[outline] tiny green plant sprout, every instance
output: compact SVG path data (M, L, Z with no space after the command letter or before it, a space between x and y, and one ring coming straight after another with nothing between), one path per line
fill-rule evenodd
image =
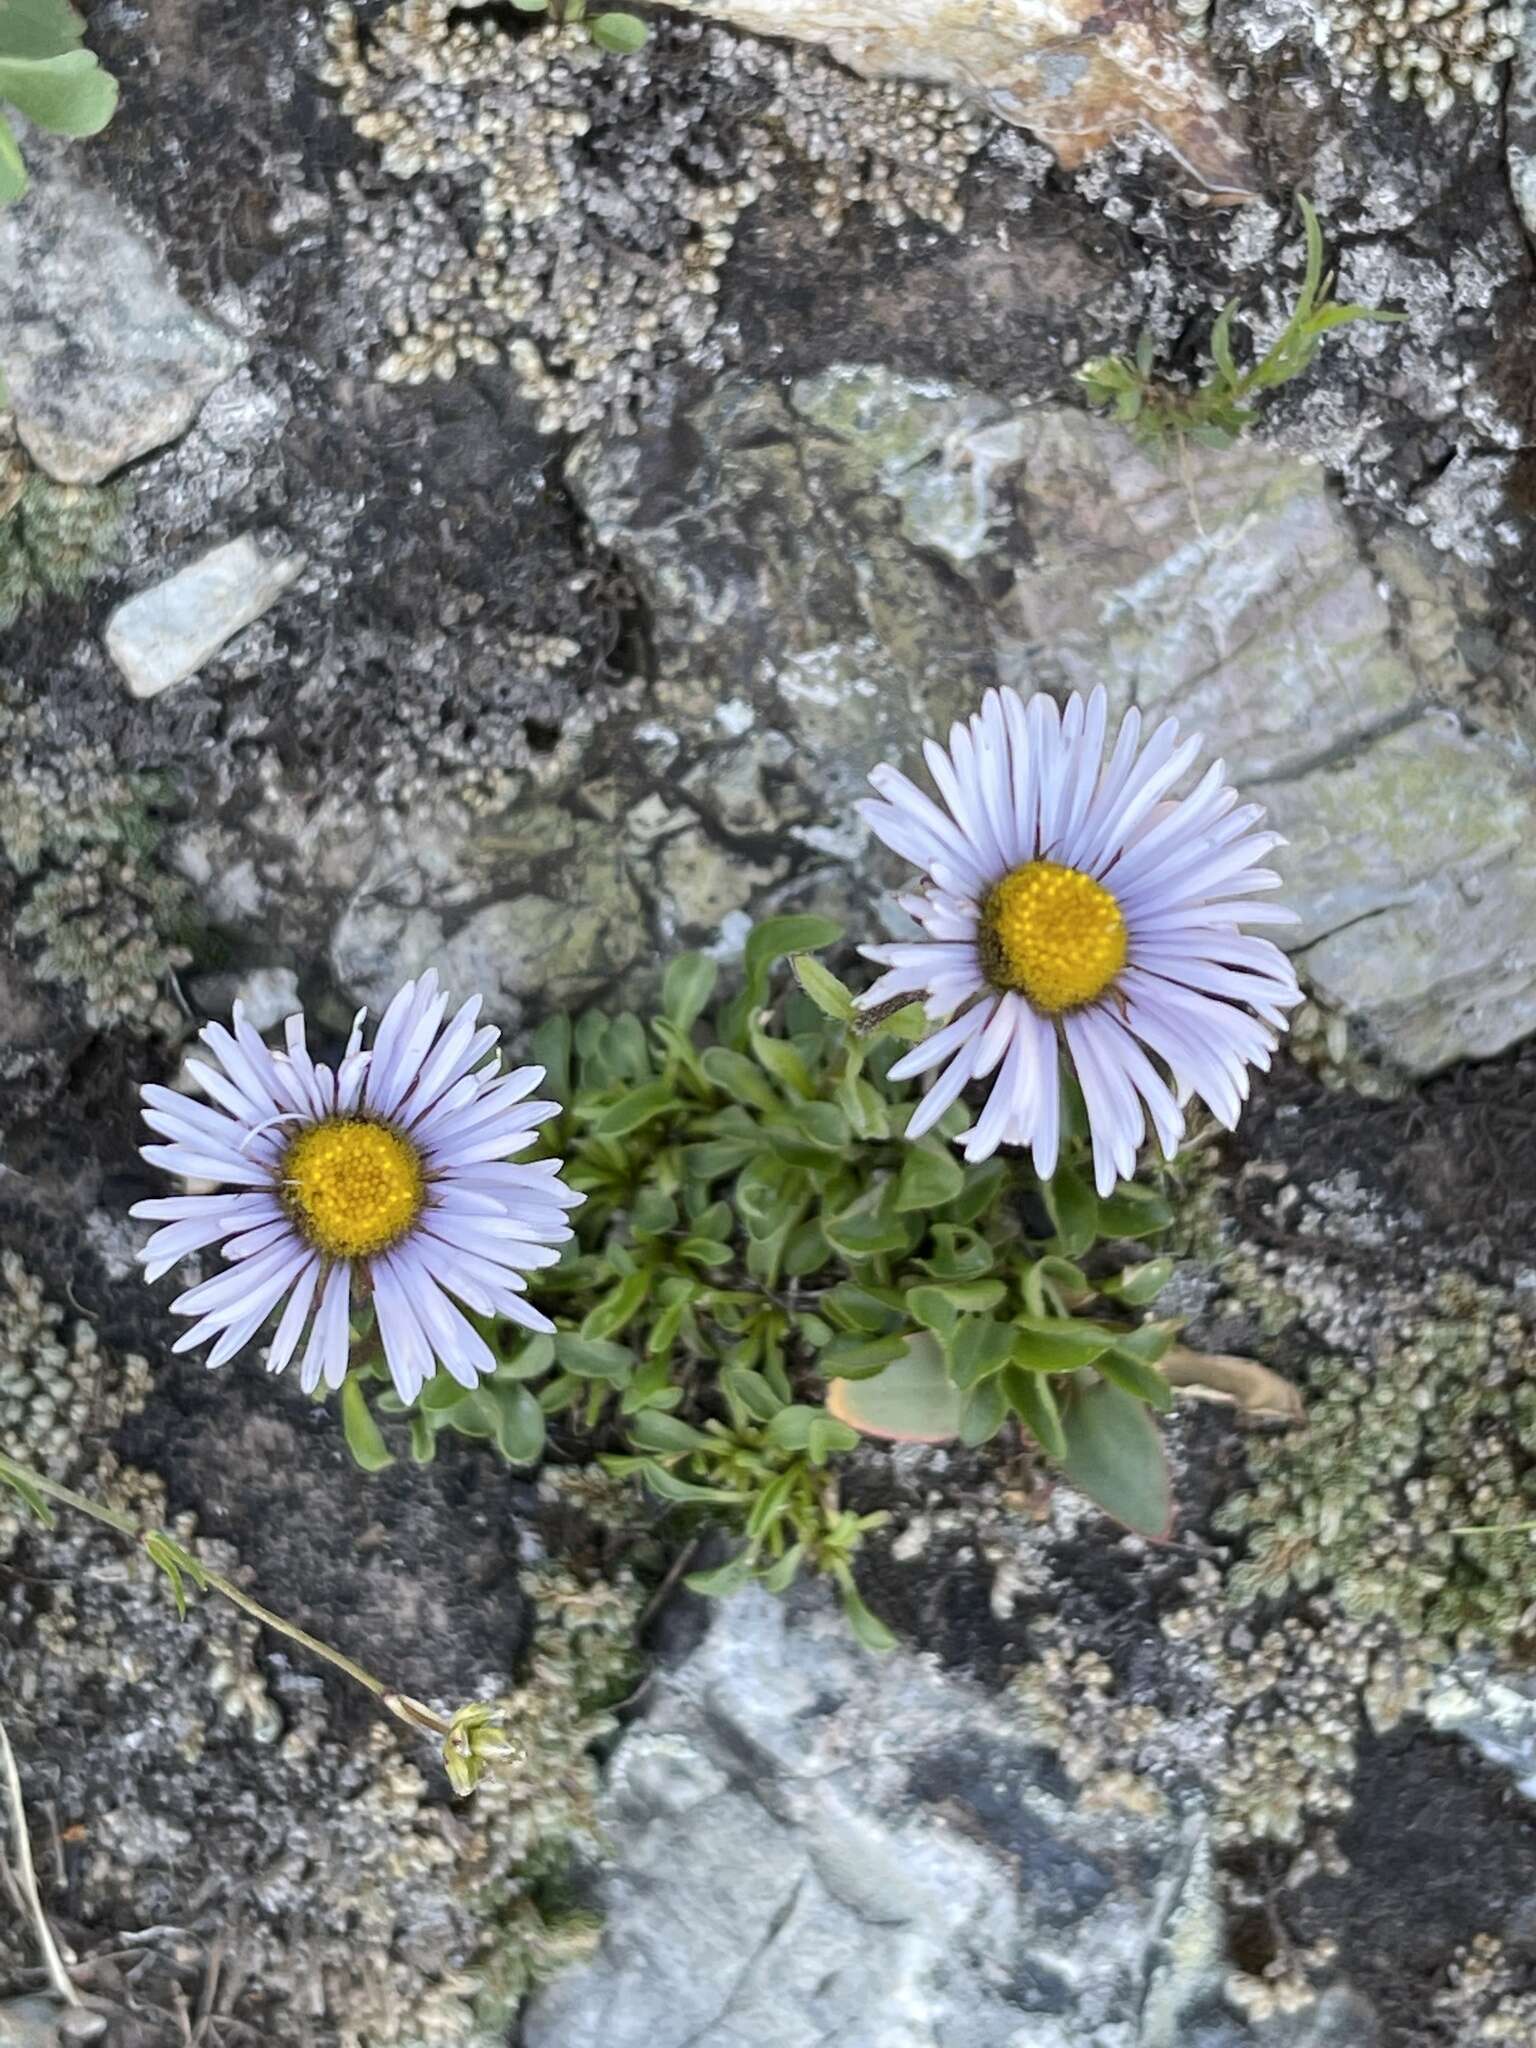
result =
M629 11L604 11L589 14L587 0L513 0L513 5L521 12L529 14L547 14L552 20L562 23L583 24L594 45L614 54L632 54L644 48L650 33L643 20Z
M1188 443L1211 448L1228 448L1251 425L1256 415L1255 400L1306 372L1327 333L1355 322L1391 323L1405 320L1405 314L1332 299L1333 274L1325 276L1323 240L1316 212L1306 197L1298 196L1305 229L1306 265L1301 289L1287 324L1269 347L1245 369L1239 369L1232 350L1231 331L1238 300L1229 300L1218 314L1209 339L1213 367L1195 389L1184 389L1154 371L1154 338L1144 331L1133 358L1120 353L1091 358L1075 374L1092 404L1111 408L1115 419L1129 427L1140 444L1156 449Z
M118 85L83 45L86 23L68 0L0 0L0 99L42 130L74 138L96 134L109 123L118 101ZM27 188L28 176L14 130L0 110L0 204L19 198Z

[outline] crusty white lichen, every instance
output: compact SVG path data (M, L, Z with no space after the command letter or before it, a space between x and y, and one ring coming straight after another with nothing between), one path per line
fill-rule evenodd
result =
M191 899L184 885L155 862L156 834L148 812L153 785L118 768L107 746L82 741L61 747L40 703L0 680L0 755L6 763L5 803L0 806L0 858L17 880L16 938L42 941L30 964L37 979L82 989L87 1023L97 1027L122 1026L140 1036L176 1037L183 1027L182 1015L168 992L168 976L192 958L178 936L191 922Z
M407 188L396 200L365 192L354 179L345 192L356 267L370 286L391 344L376 366L385 382L418 382L507 358L547 432L635 422L669 362L719 368L715 297L740 216L775 184L789 156L811 167L813 214L834 234L853 205L867 204L891 224L914 216L952 229L960 225L959 181L990 128L953 93L850 77L816 54L688 24L657 25L657 35L690 60L690 92L681 94L653 76L646 58L618 59L596 48L581 25L547 23L522 36L447 0L400 0L363 28L350 5L333 5L326 19L332 57L323 72L360 137L379 146L382 169Z

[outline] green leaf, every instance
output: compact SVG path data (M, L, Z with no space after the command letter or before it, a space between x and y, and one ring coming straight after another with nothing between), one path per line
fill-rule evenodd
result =
M1099 1230L1099 1202L1092 1187L1070 1166L1062 1166L1044 1190L1046 1204L1055 1231L1057 1252L1068 1258L1078 1257L1092 1245Z
M662 990L662 1002L665 1015L683 1032L688 1032L707 1007L714 990L719 971L717 963L703 954L695 952L681 955L671 962L665 973Z
M525 1381L540 1377L553 1366L555 1354L553 1338L543 1333L530 1334L510 1353L499 1344L493 1344L500 1356L495 1375L496 1380ZM510 1324L502 1326L510 1332L516 1327Z
M837 1103L847 1118L853 1135L864 1140L882 1140L891 1136L891 1120L885 1099L876 1088L850 1068L838 1083L835 1092Z
M754 1498L751 1493L737 1489L696 1484L682 1479L654 1461L641 1461L639 1467L644 1483L659 1497L670 1502L682 1504L703 1504L718 1508L745 1505Z
M571 1094L571 1065L573 1042L573 1031L570 1018L562 1014L546 1018L535 1031L532 1042L533 1060L545 1068L545 1085L554 1098L565 1103Z
M1183 1325L1183 1319L1177 1317L1146 1321L1133 1330L1117 1334L1116 1349L1147 1365L1155 1365L1163 1358L1173 1343Z
M677 1417L654 1410L647 1410L635 1416L629 1426L630 1439L639 1449L666 1454L682 1454L718 1450L719 1440Z
M84 19L67 0L0 0L0 56L29 58L48 58L65 53L82 40L86 25Z
M546 1422L542 1407L526 1387L514 1384L484 1390L498 1412L494 1440L502 1457L512 1465L535 1465L542 1456L546 1438Z
M8 1463L0 1468L0 1483L10 1488L21 1500L33 1516L43 1527L51 1529L56 1525L56 1519L42 1494L22 1471Z
M684 1171L693 1179L708 1182L737 1171L756 1155L760 1148L760 1141L755 1132L751 1136L719 1139L683 1146L680 1156Z
M701 1060L702 1071L714 1086L746 1106L772 1114L781 1114L786 1106L758 1065L741 1053L721 1045L705 1050Z
M648 1356L660 1356L670 1351L676 1340L690 1305L689 1300L681 1299L667 1305L657 1317L651 1328L646 1345Z
M410 1414L408 1427L410 1451L413 1462L423 1466L434 1461L436 1454L436 1430L425 1414L417 1412Z
M852 1212L822 1221L829 1244L846 1260L857 1262L886 1253L904 1251L910 1240L910 1232L895 1219L866 1213Z
M48 132L77 137L97 134L110 120L117 104L118 88L115 79L101 69L94 54L79 47L48 58L0 57L0 96Z
M1311 313L1322 277L1324 250L1321 228L1315 209L1306 195L1298 194L1298 205L1303 217L1306 249L1306 264L1303 284L1298 298L1295 317L1303 320Z
M795 1226L786 1243L783 1258L783 1269L788 1278L803 1278L819 1272L828 1264L831 1254L819 1221L813 1217Z
M748 1024L748 1040L752 1055L765 1072L791 1095L807 1102L815 1093L815 1083L799 1051L787 1040L774 1037L762 1030L754 1017Z
M667 1235L678 1227L679 1213L673 1198L654 1187L644 1187L637 1193L630 1212L631 1230L639 1237Z
M767 1422L785 1405L764 1376L747 1366L727 1366L721 1374L721 1388L729 1402L740 1409L743 1418L748 1421Z
M909 1340L899 1335L868 1336L849 1334L835 1337L817 1354L817 1370L826 1378L864 1378L877 1373L903 1354Z
M341 1389L341 1417L345 1442L356 1464L365 1472L376 1472L388 1468L396 1461L387 1447L357 1379L349 1374Z
M787 955L821 950L836 944L843 935L842 926L824 917L813 914L788 914L767 919L757 925L747 939L744 950L744 965L748 988L753 994L753 1007L759 1007L766 992L771 969L777 960Z
M934 1249L930 1258L916 1262L920 1268L942 1283L964 1280L989 1273L995 1264L995 1253L991 1244L976 1230L945 1224L935 1224L929 1234Z
M1067 1443L1057 1402L1048 1377L1012 1367L1003 1375L1002 1386L1007 1401L1047 1454L1058 1459L1066 1455Z
M926 1137L907 1148L898 1180L894 1204L897 1212L930 1211L941 1207L961 1195L965 1182L965 1170L956 1154L941 1141Z
M1238 383L1238 374L1231 350L1230 337L1231 324L1238 302L1235 297L1228 300L1219 314L1212 330L1210 346L1213 359L1222 375L1230 385Z
M1118 1387L1159 1412L1165 1412L1173 1406L1173 1392L1168 1383L1158 1371L1118 1344L1106 1352L1096 1361L1095 1370Z
M189 1562L184 1551L158 1530L152 1530L143 1537L143 1548L149 1557L168 1579L179 1619L186 1620L187 1605L182 1566L184 1562Z
M795 1220L802 1201L803 1180L775 1158L761 1155L738 1176L735 1186L735 1207L750 1236L758 1241L772 1238Z
M769 1591L779 1595L787 1590L795 1578L805 1555L805 1546L803 1542L796 1542L773 1564L758 1569L757 1575L760 1583Z
M963 1391L970 1391L983 1379L1011 1362L1018 1334L1012 1326L981 1317L966 1317L960 1324L949 1347L950 1372L956 1386Z
M902 1307L888 1293L865 1288L854 1282L841 1282L822 1297L822 1309L840 1325L870 1334L888 1334L901 1328L904 1320Z
M798 1104L784 1120L799 1139L821 1151L839 1155L846 1154L850 1141L849 1125L839 1109L831 1103L811 1101ZM771 1142L777 1134L773 1126L767 1131Z
M650 1080L653 1072L649 1046L644 1027L635 1012L621 1012L609 1025L602 1042L602 1057L613 1075L642 1083Z
M801 1452L817 1449L852 1450L858 1443L858 1432L846 1423L830 1416L822 1408L803 1404L794 1404L780 1408L767 1425L766 1438L778 1449ZM824 1456L813 1462L825 1462Z
M670 1364L666 1356L649 1354L620 1394L620 1412L626 1416L634 1416L643 1412L671 1410L679 1405L683 1397L683 1389L672 1382Z
M636 1363L634 1353L627 1348L605 1340L595 1340L570 1332L561 1331L555 1338L556 1357L562 1370L583 1379L621 1382L629 1377Z
M630 1275L589 1312L580 1327L580 1336L590 1339L604 1339L614 1337L624 1329L647 1300L650 1286L650 1274L637 1272Z
M852 992L818 960L806 953L797 953L792 956L790 964L797 980L806 994L822 1013L836 1021L847 1023L853 1019L855 1012Z
M895 1649L897 1640L888 1627L867 1608L850 1577L840 1578L840 1594L843 1611L853 1633L862 1646L876 1653L885 1654Z
M1106 1239L1137 1239L1154 1235L1170 1226L1173 1220L1171 1207L1161 1195L1136 1183L1121 1182L1109 1197L1100 1200L1098 1223L1100 1237Z
M1102 1378L1073 1385L1061 1411L1067 1449L1059 1464L1065 1478L1108 1514L1136 1532L1156 1541L1166 1540L1172 1524L1172 1489L1160 1435L1144 1403Z
M719 1268L730 1264L735 1256L734 1248L725 1241L697 1236L689 1236L677 1248L678 1258L692 1261L707 1268Z
M975 1448L991 1440L1002 1426L1009 1410L1001 1375L993 1375L981 1381L963 1400L959 1435L966 1447Z
M947 1205L946 1220L954 1225L970 1225L978 1221L994 1203L1010 1178L1010 1169L1003 1159L994 1158L979 1167L968 1167L965 1171L964 1186L958 1195Z
M943 1353L932 1337L921 1334L905 1339L896 1358L875 1377L837 1380L827 1394L827 1411L862 1434L898 1442L937 1443L951 1440L959 1433L964 1402L949 1377Z
M649 37L649 31L645 23L635 16L620 12L609 12L594 17L590 24L590 33L593 41L604 50L618 54L633 54L644 47Z
M1019 1316L1015 1320L1014 1362L1023 1369L1048 1373L1074 1370L1097 1361L1116 1340L1117 1333L1090 1322L1074 1318Z
M1111 1298L1123 1301L1132 1306L1141 1307L1150 1304L1166 1285L1174 1270L1173 1259L1164 1257L1124 1268L1121 1272L1099 1283L1099 1291Z
M612 1139L624 1136L664 1114L676 1104L675 1090L670 1082L657 1080L633 1089L617 1102L604 1110L594 1123L593 1135L600 1139Z
M743 1550L733 1557L717 1567L690 1572L685 1576L684 1583L689 1589L703 1595L714 1597L724 1597L738 1590L750 1580L753 1574L750 1551Z
M27 171L12 129L4 117L0 114L0 205L20 197L26 191L29 181Z

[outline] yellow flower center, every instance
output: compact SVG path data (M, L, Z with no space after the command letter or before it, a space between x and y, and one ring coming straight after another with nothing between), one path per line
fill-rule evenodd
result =
M1051 861L1036 860L1009 871L991 890L981 906L980 949L984 970L994 986L1023 993L1036 1009L1050 1016L1070 1011L1103 995L1127 963L1127 929L1123 913L1112 894L1089 875Z
M336 1117L299 1132L288 1147L280 1168L283 1192L292 1217L309 1242L332 1259L362 1259L390 1248L407 1233L423 1210L424 1176L420 1156L407 1139L381 1124L351 1117Z

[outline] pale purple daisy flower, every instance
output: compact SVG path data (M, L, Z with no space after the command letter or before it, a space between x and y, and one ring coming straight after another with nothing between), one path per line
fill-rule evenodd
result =
M184 1177L225 1183L224 1191L142 1201L130 1213L164 1222L139 1255L151 1282L190 1253L218 1243L226 1268L177 1297L172 1312L198 1319L173 1347L179 1353L215 1340L205 1363L216 1368L251 1341L283 1302L266 1363L274 1373L288 1365L309 1325L299 1373L304 1390L342 1385L350 1354L349 1310L354 1299L371 1298L388 1369L402 1400L411 1402L440 1365L470 1388L497 1363L487 1342L455 1304L545 1333L555 1326L526 1300L525 1272L557 1262L556 1247L572 1235L564 1213L583 1199L559 1180L560 1160L513 1163L558 1104L526 1099L545 1076L540 1066L501 1073L494 1027L476 1027L481 998L472 998L444 1025L447 999L430 971L397 992L366 1050L360 1011L336 1072L309 1056L302 1014L287 1019L284 1051L271 1051L235 1004L232 1031L211 1023L200 1034L220 1065L187 1062L213 1108L163 1086L143 1088L145 1122L169 1142L144 1148L143 1158Z
M989 690L980 713L951 729L949 751L928 740L924 751L942 806L889 765L869 777L883 800L861 802L860 812L885 844L927 871L927 885L901 903L927 934L924 939L860 949L889 970L860 1001L865 1009L921 994L934 1021L950 1020L891 1067L897 1079L944 1067L908 1123L911 1138L931 1128L969 1083L1001 1070L961 1149L975 1163L1007 1142L1029 1147L1041 1178L1054 1174L1060 1150L1059 1062L1064 1054L1075 1071L1087 1109L1098 1192L1132 1176L1149 1121L1166 1157L1173 1157L1184 1131L1183 1104L1195 1094L1231 1129L1249 1090L1249 1066L1264 1068L1300 992L1289 962L1275 945L1239 926L1295 922L1288 910L1249 899L1281 885L1279 875L1257 865L1281 840L1256 830L1263 808L1239 804L1218 760L1185 797L1169 799L1201 750L1198 736L1179 742L1177 721L1164 720L1142 745L1140 711L1128 710L1106 759L1107 700L1102 687L1059 710L1049 695Z

